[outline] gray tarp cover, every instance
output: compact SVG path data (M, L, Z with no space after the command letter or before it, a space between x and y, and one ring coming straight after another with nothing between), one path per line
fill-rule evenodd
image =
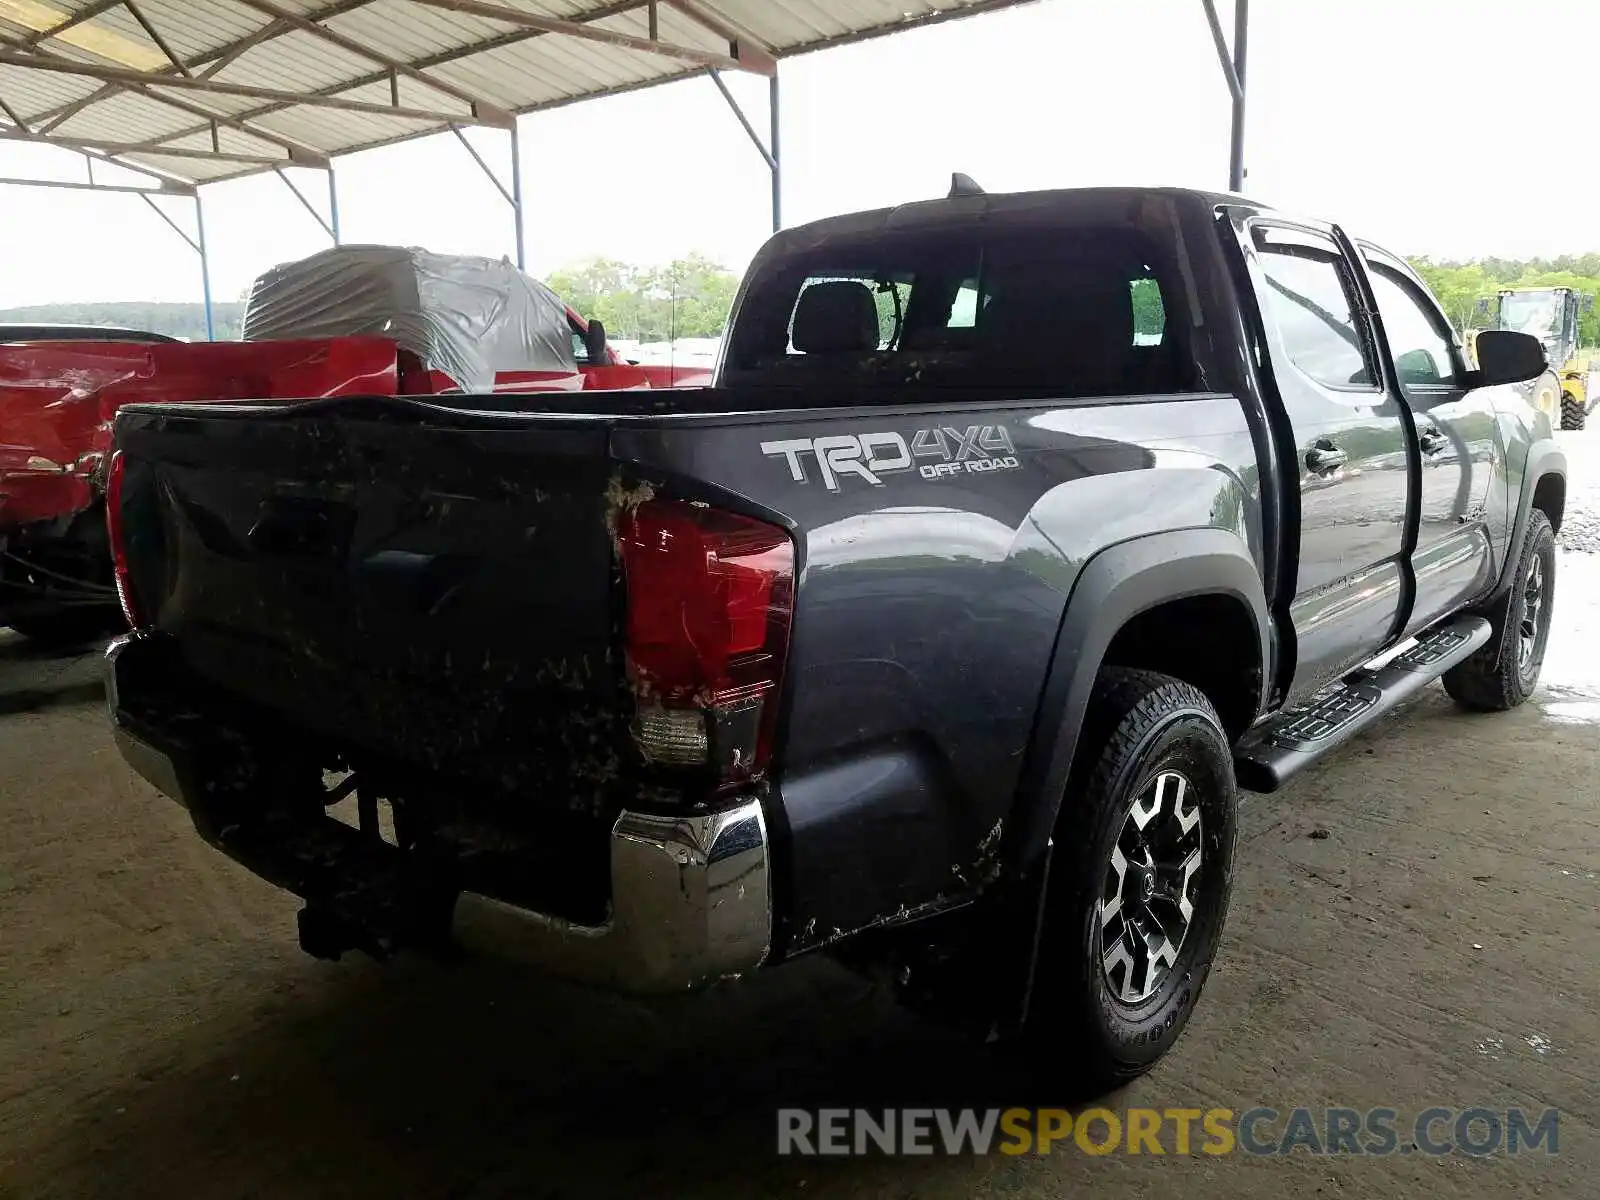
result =
M418 355L428 367L445 372L465 390L492 390L497 370L576 371L571 332L563 303L551 290L507 262L485 258L437 254L416 248L353 245L332 248L305 259L275 267L255 281L248 300L242 334L244 341L334 337L362 334L385 336Z

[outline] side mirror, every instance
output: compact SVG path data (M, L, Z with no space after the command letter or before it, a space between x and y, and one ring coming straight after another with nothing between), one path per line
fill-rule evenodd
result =
M1525 382L1536 378L1547 370L1546 356L1540 341L1531 335L1505 330L1484 330L1476 338L1476 356L1478 367L1470 381L1470 386L1490 386Z
M607 348L608 344L606 331L602 321L592 318L588 323L585 338L586 356L590 365L602 365L608 362Z
M1475 302L1474 309L1475 316L1479 321L1486 320L1491 316L1493 302L1488 297L1481 297Z

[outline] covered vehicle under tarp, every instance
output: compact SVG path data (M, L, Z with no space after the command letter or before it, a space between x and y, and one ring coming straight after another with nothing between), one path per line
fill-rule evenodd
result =
M340 246L266 272L253 284L241 333L245 341L338 337L359 334L383 336L416 355L428 369L443 372L464 390L493 391L498 371L575 371L576 363L566 307L553 291L507 262L479 257L436 254L417 248L370 245Z

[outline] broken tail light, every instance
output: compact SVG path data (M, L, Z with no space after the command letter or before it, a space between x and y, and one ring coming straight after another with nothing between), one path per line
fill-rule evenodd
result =
M122 451L114 451L109 461L106 480L105 505L108 537L112 555L115 585L120 607L131 628L138 629L146 626L148 621L138 604L132 585L128 559L122 502L125 467Z
M736 514L672 500L649 500L624 515L617 530L627 594L626 633L627 668L637 704L636 731L644 755L661 766L710 768L722 788L760 778L769 768L780 688L787 651L794 592L794 548L787 531L775 525Z

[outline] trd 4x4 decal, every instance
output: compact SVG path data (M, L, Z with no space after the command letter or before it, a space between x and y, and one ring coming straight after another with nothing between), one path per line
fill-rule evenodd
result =
M764 441L760 450L769 457L784 457L795 482L808 482L805 455L813 456L826 489L838 492L842 476L855 476L874 486L883 486L883 476L916 468L923 479L936 480L969 473L983 473L1020 467L1011 436L1004 425L969 425L964 430L949 426L919 429L908 442L897 431Z

